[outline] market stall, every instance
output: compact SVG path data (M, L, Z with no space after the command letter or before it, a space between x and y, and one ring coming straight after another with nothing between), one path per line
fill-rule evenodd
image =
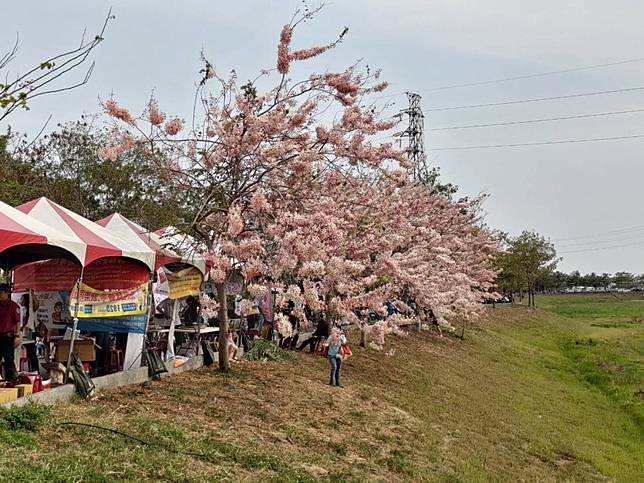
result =
M86 248L84 244L0 201L0 269L2 273L3 282L10 282L13 268L22 264L55 257L64 260L73 265L79 265L84 256ZM0 398L5 402L20 396L26 395L33 391L41 390L43 386L37 372L39 368L36 353L35 341L25 337L16 348L15 364L19 373L23 369L37 371L33 374L20 375L24 384L20 384L14 388L2 388ZM25 331L34 331L33 318L29 318L24 326ZM23 368L21 355L25 351L28 356L29 367ZM21 317L21 324L26 320Z
M86 248L80 267L73 267L59 260L52 260L20 267L14 272L14 278L25 287L31 284L47 291L68 293L67 308L73 327L69 344L69 354L73 352L78 329L99 334L144 334L147 321L148 287L152 271L155 267L155 252L147 247L135 245L103 227L45 198L40 198L17 208L21 211L56 228L68 237L84 244ZM117 350L115 354L107 353L111 357L116 358L115 364L119 370L125 365L121 351Z
M191 355L193 350L196 355L199 351L199 343L202 338L214 338L218 332L217 327L210 327L204 324L202 319L199 315L196 325L177 327L180 320L179 314L185 306L184 302L192 297L197 297L208 288L204 281L207 280L208 264L204 254L205 248L189 235L173 227L167 227L156 231L150 235L152 239L162 246L173 250L181 256L181 264L170 265L163 267L157 271L157 282L154 287L155 301L163 303L164 299L172 303L169 327L158 324L152 329L158 333L168 333L168 341L167 356L171 359L175 354L184 355ZM175 351L175 334L178 334L179 339L187 343L181 344Z
M177 301L194 296L198 297L200 293L203 279L203 272L189 263L192 259L186 260L169 248L162 246L161 241L157 236L120 214L116 213L96 222L100 225L115 233L136 246L144 247L153 251L155 255L155 267L156 277L150 287L152 296L149 305L150 313L148 319L154 321L154 315L155 307L166 299L171 300L173 305L170 310L173 324L168 327L157 327L154 323L148 330L157 337L163 333L169 342L170 354L174 355L174 326L178 321L179 313L174 311L175 307L178 309ZM129 334L128 345L137 348L136 352L126 354L125 361L126 367L141 359L145 334ZM196 333L200 332L201 323L196 325ZM171 284L173 290L168 290Z

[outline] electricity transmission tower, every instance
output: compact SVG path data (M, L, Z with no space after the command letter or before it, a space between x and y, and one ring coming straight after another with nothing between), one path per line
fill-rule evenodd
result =
M409 122L408 126L405 130L395 134L394 136L399 138L399 142L402 146L402 138L408 138L406 152L408 157L414 164L413 176L416 181L426 179L430 173L426 162L426 156L424 148L424 116L420 104L421 96L415 93L407 92L409 107L400 111L396 116L400 121L405 114L408 118Z

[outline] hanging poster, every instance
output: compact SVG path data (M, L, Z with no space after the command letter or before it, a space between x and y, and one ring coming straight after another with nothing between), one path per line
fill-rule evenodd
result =
M198 269L190 267L185 269L174 272L165 271L165 275L167 280L168 290L168 297L174 300L190 296L191 295L197 295L200 293L202 281L202 276Z
M35 314L34 327L42 323L49 329L58 329L62 328L71 321L69 310L69 292L47 291L40 291L38 292L33 292L34 302L33 306L38 307ZM12 299L22 307L24 303L23 295L29 296L28 292L13 292Z
M145 315L147 311L147 283L141 284L137 289L129 289L105 291L95 289L81 283L80 297L76 288L72 292L70 297L71 303L70 310L71 314L75 314L78 310L78 318L114 317L138 315ZM78 309L76 306L78 301Z
M157 271L157 278L153 285L153 291L154 301L155 305L157 305L169 297L169 290L168 281L164 267L160 267Z

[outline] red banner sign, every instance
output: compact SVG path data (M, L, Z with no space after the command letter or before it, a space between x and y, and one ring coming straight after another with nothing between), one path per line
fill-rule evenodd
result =
M29 290L40 291L72 291L80 275L80 266L64 259L53 259L23 265L15 269L13 275L13 292L25 292ZM148 269L141 264L120 258L111 257L97 260L85 268L83 279L86 284L99 290L133 289L148 281L150 276Z

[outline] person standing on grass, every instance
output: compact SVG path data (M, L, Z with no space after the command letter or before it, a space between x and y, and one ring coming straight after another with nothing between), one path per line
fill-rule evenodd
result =
M327 356L330 366L330 379L329 384L332 386L342 387L340 383L340 374L342 363L344 357L342 348L343 342L343 337L346 342L346 338L341 334L340 329L334 328L331 332L326 344L327 348Z
M274 306L274 295L270 286L258 302L258 308L264 320L264 324L262 328L262 338L269 340L273 339ZM266 279L266 283L270 282Z
M430 324L436 328L441 338L442 337L443 337L442 329L441 328L437 318L431 308L429 308L426 313L429 320Z
M6 380L12 382L17 378L17 373L15 365L14 346L15 338L20 335L20 306L10 299L10 289L8 284L0 284L0 356L3 360Z

